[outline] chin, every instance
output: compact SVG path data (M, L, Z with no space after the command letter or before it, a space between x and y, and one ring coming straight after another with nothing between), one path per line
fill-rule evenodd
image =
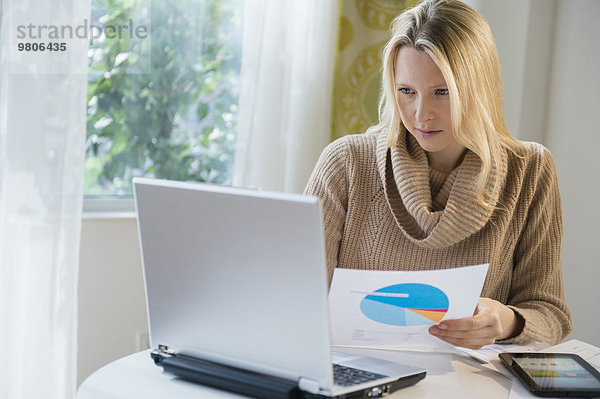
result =
M424 151L432 153L438 152L443 150L446 146L442 145L438 145L435 143L431 143L430 140L422 140L417 139L418 142L420 146Z

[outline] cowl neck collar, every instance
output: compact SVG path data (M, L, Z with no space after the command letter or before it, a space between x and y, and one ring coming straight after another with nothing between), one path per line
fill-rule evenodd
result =
M427 154L410 134L403 133L398 146L389 148L387 144L387 132L381 132L377 138L377 164L388 204L399 227L406 236L415 243L426 248L444 248L455 244L477 232L489 221L494 207L481 205L475 196L474 187L475 179L481 168L481 160L471 151L467 151L461 164L453 170L436 196L432 198L429 181L430 173ZM494 169L486 186L485 193L490 204L497 204L500 189L493 190L495 181L499 176L502 183L506 177L507 159L503 156L500 170ZM445 202L445 207L434 206Z

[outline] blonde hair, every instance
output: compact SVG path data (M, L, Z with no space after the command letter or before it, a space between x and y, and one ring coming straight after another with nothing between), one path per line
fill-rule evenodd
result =
M401 135L406 129L402 123L396 103L395 90L395 68L399 48L409 46L427 53L441 70L449 90L452 123L455 140L477 155L481 161L481 170L475 181L475 192L480 203L487 206L494 205L486 203L490 194L485 189L494 169L499 170L501 166L502 154L507 149L514 152L523 145L509 133L504 120L503 97L501 73L496 48L491 31L484 17L473 8L458 0L425 0L420 4L403 12L393 22L391 30L392 37L384 47L382 89L379 104L379 127L388 129L388 146L396 146ZM496 181L491 181L493 193L501 188L501 177L496 174Z

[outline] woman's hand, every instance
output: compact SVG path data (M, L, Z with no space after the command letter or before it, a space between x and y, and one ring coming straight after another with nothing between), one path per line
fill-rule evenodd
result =
M486 345L491 344L498 340L509 338L517 335L522 330L524 321L510 308L497 301L487 298L480 298L477 307L473 316L468 318L452 320L446 320L430 328L429 332L438 338L456 346L466 347L472 349L478 349Z

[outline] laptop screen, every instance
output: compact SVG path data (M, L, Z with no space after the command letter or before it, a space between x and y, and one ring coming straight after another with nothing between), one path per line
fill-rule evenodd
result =
M285 378L296 379L301 376L317 380L323 387L332 386L327 299L327 288L320 205L317 198L293 194L271 193L197 183L189 183L137 178L133 181L143 262L151 346L166 345L173 351Z

